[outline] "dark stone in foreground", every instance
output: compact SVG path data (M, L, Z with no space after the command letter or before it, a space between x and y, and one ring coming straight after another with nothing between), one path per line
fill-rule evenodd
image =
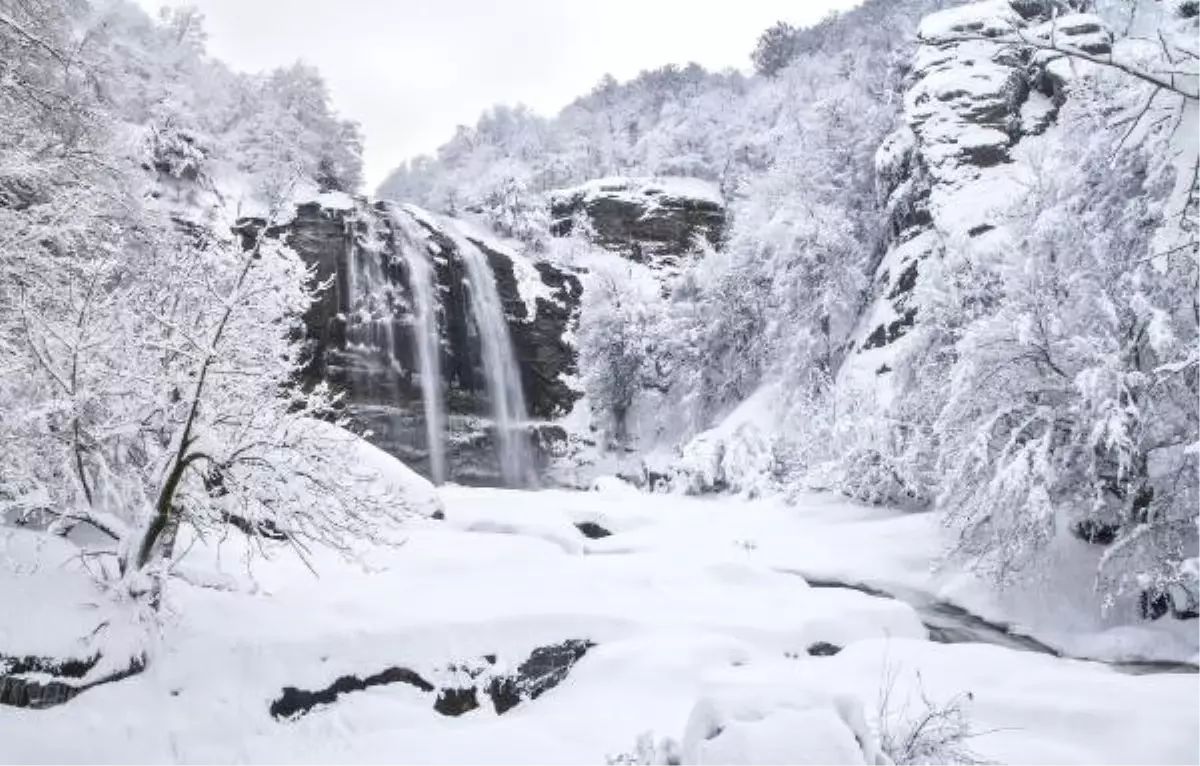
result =
M596 645L588 640L567 640L561 644L535 649L528 660L520 665L515 676L494 677L488 686L488 693L491 697L497 714L502 714L526 699L535 699L543 693L556 686L565 679L573 665Z
M63 704L89 689L136 675L145 669L145 657L131 658L128 668L86 683L79 683L100 660L99 654L86 659L70 659L58 660L51 658L30 656L12 657L0 654L0 705L36 709L43 709ZM48 681L23 677L30 674L49 675L53 679Z
M588 521L575 524L576 528L588 539L600 539L611 536L611 532L598 524Z
M377 686L404 682L424 692L439 691L432 708L445 716L458 716L480 707L478 686L437 688L414 671L401 667L392 667L364 679L349 675L340 677L328 687L314 692L285 686L280 697L271 703L269 713L276 719L291 720L302 716L318 705L334 703L340 695ZM501 715L524 701L536 698L565 679L573 665L595 644L586 640L571 639L559 644L535 649L527 660L519 666L514 674L491 677L483 691L490 697L497 713ZM496 655L484 655L484 660L489 666L495 663ZM472 677L482 675L480 671L467 673ZM451 666L450 670L461 670L456 666Z
M831 656L835 655L841 651L841 647L835 645L824 641L818 641L807 648L808 654L812 656Z
M434 704L434 710L442 715L454 717L478 708L479 704L476 687L468 687L459 689L442 689Z
M333 703L340 694L364 690L370 687L398 683L406 683L428 693L436 688L410 669L398 667L392 667L364 679L349 675L340 677L327 688L315 691L302 690L295 687L284 687L281 697L271 704L269 711L274 718L291 719L306 713L316 705Z

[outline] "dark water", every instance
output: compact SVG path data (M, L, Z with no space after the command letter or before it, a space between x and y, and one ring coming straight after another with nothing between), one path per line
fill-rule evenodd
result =
M1031 636L1013 630L1011 626L987 620L959 606L946 601L935 599L924 593L897 588L886 591L866 584L808 577L798 571L782 569L786 573L801 576L813 588L837 588L853 590L875 597L899 600L912 606L928 631L930 640L939 643L983 643L1058 657L1068 657L1060 651ZM1106 662L1095 660L1085 660L1099 662L1121 672L1137 675L1160 673L1197 673L1200 669L1195 664L1164 661L1140 661Z

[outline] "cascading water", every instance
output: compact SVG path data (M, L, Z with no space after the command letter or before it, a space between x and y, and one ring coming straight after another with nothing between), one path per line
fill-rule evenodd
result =
M466 269L469 295L475 327L479 337L485 380L495 428L498 436L499 458L502 478L507 486L526 486L534 481L532 452L525 430L528 418L519 370L492 269L484 253L468 239L455 233L453 237Z
M347 320L347 340L349 347L360 354L366 367L365 371L369 376L372 366L380 362L388 366L394 365L395 351L394 320L395 316L393 285L388 280L383 262L376 252L358 253L358 244L353 236L347 236L346 265L347 298L345 311Z
M413 326L426 430L426 440L432 481L439 485L446 479L445 458L445 407L442 386L440 356L440 338L437 319L436 276L428 250L411 229L411 222L402 214L394 214L391 219L399 236L396 241L397 249L407 265L411 293L413 297Z

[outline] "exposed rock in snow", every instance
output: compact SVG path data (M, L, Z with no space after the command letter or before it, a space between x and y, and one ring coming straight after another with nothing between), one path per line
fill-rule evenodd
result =
M496 714L504 714L524 701L535 699L564 680L572 667L594 644L584 640L568 640L558 644L537 648L511 673L494 673L497 655L489 654L473 667L457 664L448 669L449 674L463 676L478 683L462 686L449 685L439 688L410 668L394 666L362 678L352 675L341 676L326 688L310 691L288 686L270 705L269 712L274 719L295 720L319 706L335 703L344 695L376 687L397 684L408 685L424 693L437 692L432 709L444 716L455 717L477 709L481 692L491 698Z
M612 533L595 522L587 521L582 522L576 522L575 525L586 538L593 539L601 539L610 536Z
M693 252L702 240L715 247L721 243L726 222L723 198L714 184L696 178L608 178L591 181L580 186L551 193L552 234L565 236L574 232L577 222L582 222L588 236L598 245L636 261L652 264L671 264Z

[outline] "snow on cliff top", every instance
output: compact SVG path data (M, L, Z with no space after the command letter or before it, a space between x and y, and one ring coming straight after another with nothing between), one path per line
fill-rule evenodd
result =
M1023 20L1008 0L986 0L946 9L926 16L921 22L919 28L919 36L924 39L933 39L966 35L980 35L991 36L1007 34L1023 24Z
M663 177L609 177L592 180L577 186L554 191L550 194L555 201L565 201L572 199L588 200L600 197L618 198L623 197L639 202L654 197L697 200L720 206L724 206L724 200L717 185L712 182L692 177L667 176Z

